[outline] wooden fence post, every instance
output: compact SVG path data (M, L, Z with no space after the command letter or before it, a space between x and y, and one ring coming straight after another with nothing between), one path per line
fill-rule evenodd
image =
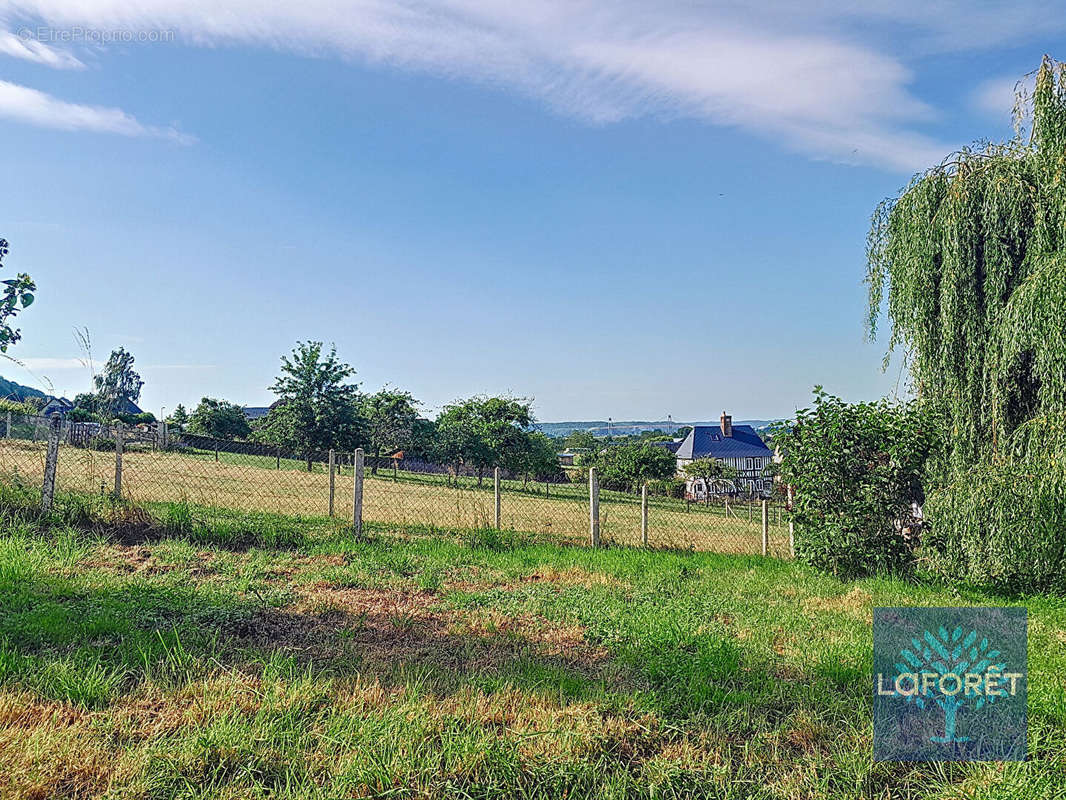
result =
M599 486L595 467L589 469L590 515L590 538L592 547L597 549L600 545L599 493Z
M355 535L361 537L363 528L363 492L364 470L364 450L360 448L355 451L353 469L353 528Z
M762 508L762 555L767 557L769 546L769 518L768 501L764 498L761 502Z
M280 470L280 447L276 447L276 466L277 470Z
M642 545L647 548L649 542L648 515L648 488L647 483L643 483L641 493L641 523Z
M498 466L494 468L494 489L495 511L495 526L496 530L501 530L501 492L500 469Z
M51 510L54 494L62 418L56 413L50 421L49 435L42 488L42 499L41 504L42 512L47 513Z
M334 515L335 481L336 462L335 459L335 451L330 448L329 453L329 515L332 519Z
M114 494L113 492L114 500L120 500L122 495L122 483L124 440L124 424L120 421L116 423L114 433L116 458L115 465Z
M9 410L6 415L6 421L5 438L10 438L11 434L11 419L12 415Z

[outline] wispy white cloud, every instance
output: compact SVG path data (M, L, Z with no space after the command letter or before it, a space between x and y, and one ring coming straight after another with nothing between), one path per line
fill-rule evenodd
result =
M209 364L149 364L140 369L147 371L182 370L206 370L215 369L217 365Z
M921 132L933 114L909 89L912 77L899 48L926 51L975 46L1024 36L1034 16L1049 17L1027 2L1005 14L955 0L938 3L892 0L875 5L833 0L801 5L789 0L767 0L760 4L731 0L702 5L683 0L597 2L593 0L321 0L268 4L247 0L0 0L0 19L30 18L54 26L81 26L112 30L173 29L180 41L208 46L253 45L317 56L359 60L518 89L565 113L600 125L643 115L685 116L749 131L815 157L875 164L906 171L935 161L953 147ZM870 31L882 31L880 42Z
M20 359L18 362L31 371L50 371L88 370L99 371L105 363L95 359L91 361L83 357L32 357ZM214 369L215 365L210 364L182 363L166 363L158 364L135 365L136 370L145 371L184 370L201 370Z
M18 359L20 363L31 371L89 369L90 365L86 359L80 358L38 357ZM101 364L97 363L94 365L97 369Z
M9 31L0 30L0 54L22 59L58 69L84 69L84 63L68 51L52 47L28 36L21 36Z
M163 128L144 125L131 115L118 108L79 104L67 102L35 89L0 80L0 118L52 129L109 133L135 137L160 137L184 144L192 143L196 139L173 128Z
M1006 120L1011 119L1019 90L1024 96L1031 93L1034 86L1035 80L1032 76L1019 80L1018 76L1012 76L992 79L982 82L970 95L971 107L984 114Z

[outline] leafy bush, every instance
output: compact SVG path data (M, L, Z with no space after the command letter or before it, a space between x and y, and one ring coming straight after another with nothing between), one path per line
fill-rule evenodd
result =
M0 399L0 413L9 413L23 415L36 415L39 411L35 406L26 402L18 402L7 399Z
M643 483L658 480L672 479L676 473L676 457L668 449L647 443L630 443L614 446L610 446L599 452L587 454L580 459L582 468L596 467L599 481L602 488L632 492L639 491Z
M662 478L664 479L653 480L648 482L648 490L651 495L663 496L673 498L684 498L685 494L686 480L679 478Z
M67 413L67 420L71 422L92 422L99 421L98 415L88 409L80 407L75 407Z
M921 478L935 440L929 427L918 417L912 403L896 404L883 399L872 403L848 404L816 387L814 408L800 410L791 429L777 437L785 452L782 474L784 482L794 487L795 556L803 561L845 579L869 574L906 572L912 568L915 539L905 539L901 529L911 521L911 506L923 500Z

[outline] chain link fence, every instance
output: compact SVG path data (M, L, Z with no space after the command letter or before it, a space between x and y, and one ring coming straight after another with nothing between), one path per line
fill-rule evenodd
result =
M361 452L292 452L269 445L224 440L169 431L163 426L128 427L63 421L56 424L57 450L54 485L57 491L116 496L137 504L183 503L206 510L246 511L353 522L360 501L361 523L369 529L411 532L502 530L534 535L561 542L588 543L598 536L600 543L784 556L790 552L788 522L781 502L746 499L716 498L706 502L691 502L679 498L605 490L590 491L589 483L540 483L518 479L506 473L455 475L439 465L368 459L356 479ZM41 417L10 415L0 420L0 480L38 487L44 485L51 420Z

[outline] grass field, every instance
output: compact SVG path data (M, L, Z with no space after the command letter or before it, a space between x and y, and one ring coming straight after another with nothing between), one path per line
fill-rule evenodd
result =
M361 542L322 521L156 505L157 524L130 508L60 496L50 519L34 520L32 492L0 486L0 797L8 798L590 798L1055 798L1066 788L1066 602L1043 598L1009 601L976 592L874 579L846 585L786 561L706 553L561 547L483 531L464 538L380 534ZM871 757L871 608L875 605L963 605L1026 604L1030 614L1030 760L1022 764L874 763Z
M163 452L132 449L123 458L123 495L137 502L188 502L203 506L321 517L329 512L329 477L319 464L309 473L301 462L283 459L279 470L273 458L220 453L216 463L214 453ZM417 525L447 529L465 529L491 526L495 520L491 479L479 487L475 478L464 478L452 486L446 476L419 473L386 471L366 479L364 490L364 520L403 526ZM761 508L690 505L673 498L655 497L649 501L649 542L652 546L738 553L762 552ZM576 541L587 540L589 511L586 486L526 484L505 480L502 491L501 518L502 527ZM61 490L105 494L114 486L114 453L63 446L60 451L57 484ZM601 493L601 529L604 540L625 544L641 543L640 498L622 493L605 491ZM39 485L43 470L45 443L20 440L0 440L0 475L18 474L29 484ZM340 517L350 514L353 485L351 469L342 467L335 480L335 513ZM770 529L770 552L786 556L788 549L787 528L776 509Z

